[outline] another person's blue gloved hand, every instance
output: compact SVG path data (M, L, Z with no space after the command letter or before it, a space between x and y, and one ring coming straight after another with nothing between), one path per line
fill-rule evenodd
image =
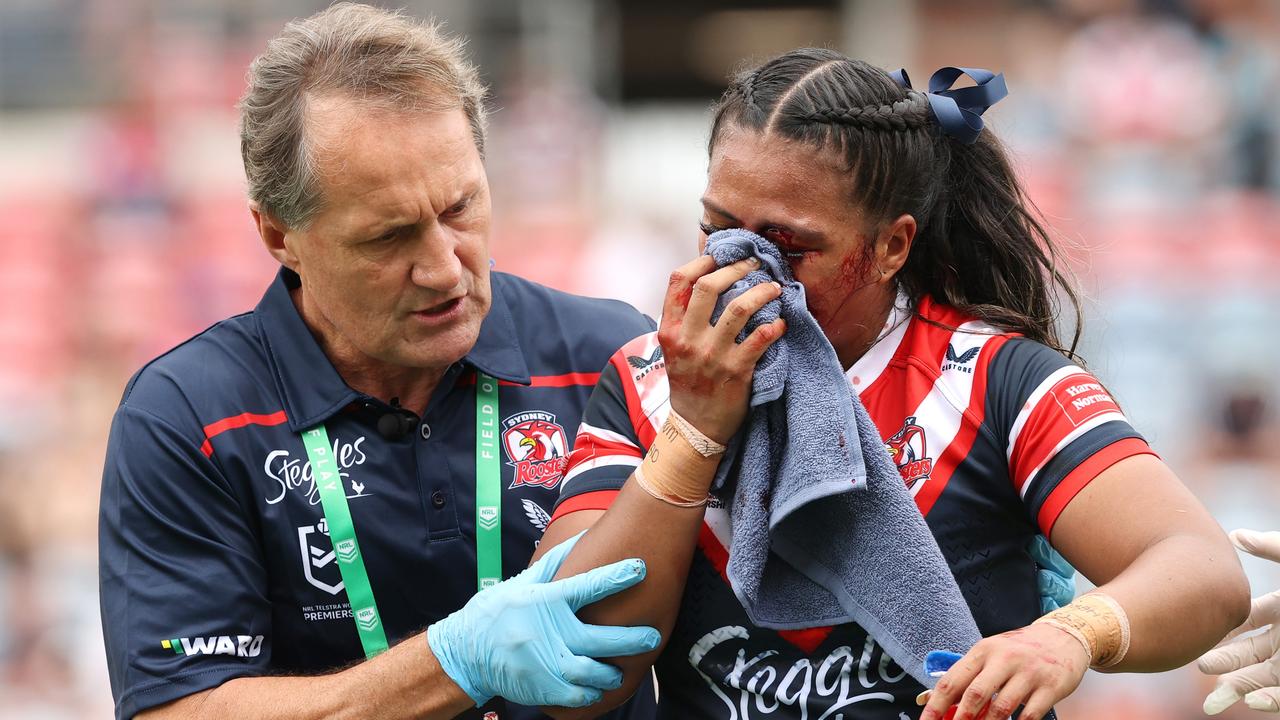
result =
M1052 547L1045 536L1036 534L1028 549L1037 566L1037 582L1042 615L1058 609L1072 602L1075 596L1075 569L1065 558Z
M592 658L635 655L656 649L661 635L653 628L584 625L574 614L579 609L641 582L645 574L644 562L638 559L624 560L567 579L551 581L581 534L557 546L524 572L475 595L464 607L428 628L427 641L446 674L457 683L478 706L498 695L520 705L580 707L598 703L604 691L622 686L622 671Z

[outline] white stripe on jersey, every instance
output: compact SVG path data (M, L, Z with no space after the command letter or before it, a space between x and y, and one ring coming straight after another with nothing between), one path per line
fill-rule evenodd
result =
M1038 466L1030 472L1019 491L1020 497L1025 498L1028 491L1040 470L1064 448L1089 431L1105 423L1115 421L1128 421L1121 412L1110 411L1099 415L1082 424L1061 440Z
M640 401L641 410L650 423L655 433L659 431L665 422L670 410L670 389L664 366L661 372L649 372L637 381L632 377L623 377L622 382L629 382L634 386ZM642 357L650 357L659 346L656 331L643 337L644 343L641 351Z
M642 462L642 458L624 455L609 454L596 456L579 463L563 478L562 483L567 484L584 472L600 467L607 467L620 466L637 467Z
M904 294L900 293L886 322L886 326L877 340L871 347L845 374L850 381L855 394L872 384L883 372L897 351L910 325L913 311L911 304ZM852 382L855 377L859 380L856 384Z
M949 363L944 356L942 367L946 368L950 364L955 366L942 372L930 391L910 415L915 417L918 425L927 428L926 436L928 457L936 461L955 439L961 428L964 413L970 404L975 368L982 347L997 335L992 334L989 326L976 320L962 324L947 341L958 357L973 348L980 348L971 360L962 364ZM910 491L913 498L927 484L928 480L914 484Z
M578 429L578 434L586 433L592 437L600 440L628 446L634 448L639 452L643 452L639 446L626 436L611 430L598 427L582 422Z
M1029 396L1014 421L1009 432L1006 456L1008 461L1012 466L1012 456L1019 436L1028 419L1051 388L1064 378L1074 374L1080 374L1086 371L1072 363L1053 372L1042 381Z
M709 503L704 512L704 523L725 551L729 551L733 534L732 525L727 502L721 500L716 508ZM713 497L719 498L713 492Z

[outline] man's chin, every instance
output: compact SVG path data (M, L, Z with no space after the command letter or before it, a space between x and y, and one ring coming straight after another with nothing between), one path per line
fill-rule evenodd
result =
M454 325L431 332L422 332L414 333L412 342L401 349L401 365L429 369L442 369L464 358L473 348L477 342L482 318L469 318Z

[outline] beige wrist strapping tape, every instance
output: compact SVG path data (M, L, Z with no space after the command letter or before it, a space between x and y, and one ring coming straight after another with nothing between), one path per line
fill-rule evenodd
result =
M706 454L682 431L677 423L682 423L695 433L702 435L673 411L655 438L647 454L635 471L634 476L639 487L654 498L678 507L701 507L707 503L709 479L705 471L698 471L711 463L713 468L718 461L716 456L724 451L722 445L720 451ZM714 441L706 440L714 445Z
M704 457L710 457L714 455L722 454L727 450L726 446L709 438L672 409L668 417L668 421L697 452Z
M1130 624L1124 609L1109 595L1095 592L1084 595L1064 607L1054 611L1035 621L1056 627L1070 634L1080 642L1090 656L1090 665L1095 668L1108 668L1121 662L1130 648Z

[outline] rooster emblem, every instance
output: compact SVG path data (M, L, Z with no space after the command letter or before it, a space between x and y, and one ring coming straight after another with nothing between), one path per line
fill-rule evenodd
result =
M907 487L911 489L923 480L927 480L932 470L932 458L927 456L925 430L916 423L916 416L910 416L905 419L901 429L885 441L886 448L899 470Z
M529 485L553 489L558 485L568 464L568 441L565 433L553 414L539 411L528 411L515 414L503 421L503 445L509 464L514 467L514 477L510 488Z

